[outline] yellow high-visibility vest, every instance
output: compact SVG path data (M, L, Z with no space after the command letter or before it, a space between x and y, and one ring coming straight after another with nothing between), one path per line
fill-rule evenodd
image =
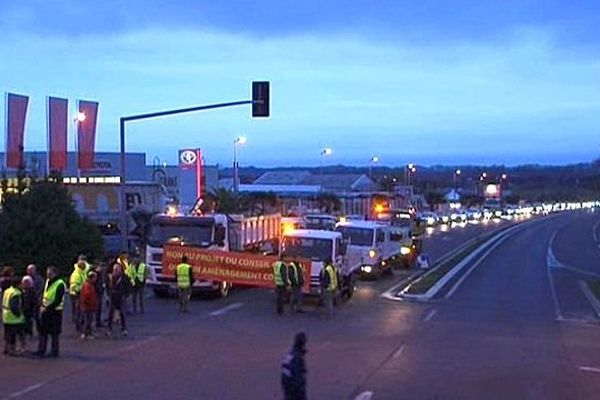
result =
M176 271L177 281L178 287L182 289L186 289L191 287L191 283L189 275L189 270L190 272L191 267L189 264L185 263L180 263L182 264L177 265Z
M21 324L25 322L25 318L24 314L22 310L22 291L15 287L11 287L6 289L3 295L2 304L2 320L4 324L9 325L14 325ZM21 312L20 316L16 316L10 308L10 304L14 297L18 297L18 301L20 302L21 306Z
M273 264L273 272L274 282L276 286L285 286L285 283L283 277L282 270L285 266L285 265L282 261L278 261Z
M58 279L49 286L49 280L46 280L46 282L43 295L42 304L44 307L48 307L51 304L55 302L58 287L62 285L64 289L65 283L60 279ZM63 310L64 302L64 294L59 304L56 308L56 310Z

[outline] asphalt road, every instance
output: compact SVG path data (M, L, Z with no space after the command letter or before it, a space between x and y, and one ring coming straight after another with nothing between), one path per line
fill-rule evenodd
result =
M276 399L282 397L279 382L280 363L295 333L303 329L308 335L308 392L311 399L352 399L363 392L373 392L373 399L437 398L589 398L600 389L600 337L592 308L578 285L562 287L561 283L578 277L564 276L566 262L573 261L572 268L584 268L575 260L582 251L563 242L598 246L587 242L600 215L572 214L532 223L507 240L486 258L448 301L432 304L394 302L381 298L380 294L407 276L408 272L396 272L393 277L374 282L361 282L355 297L348 303L338 307L333 320L326 320L314 302L308 302L306 314L275 316L273 292L256 289L235 291L228 299L193 301L191 314L181 315L175 312L175 300L149 298L146 315L130 317L130 337L79 341L67 322L63 343L63 357L57 359L0 358L0 398L47 399L75 399L87 397L113 399ZM425 250L435 259L472 237L511 222L469 226L444 232L437 228L425 242ZM600 272L600 252L593 253L597 259L585 261L586 273ZM555 232L553 256L564 265L549 267L548 243ZM574 307L574 312L562 309L564 303ZM553 277L555 289L550 286L549 276Z

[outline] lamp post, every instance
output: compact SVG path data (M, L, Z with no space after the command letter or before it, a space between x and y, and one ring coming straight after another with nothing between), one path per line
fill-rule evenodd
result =
M412 176L416 171L416 167L413 163L409 163L406 167L406 183L407 185L411 185L411 180Z
M369 178L373 179L372 178L372 169L373 165L377 164L379 161L379 157L377 156L373 156L372 158L371 156L369 167Z
M233 185L234 193L237 197L239 190L239 167L237 159L238 159L238 146L243 145L247 142L247 138L244 136L237 136L234 141L233 170L233 181L234 179Z
M453 175L454 181L454 188L456 191L457 187L457 182L459 177L461 173L461 171L460 169L456 169Z
M77 176L78 180L79 180L81 173L79 166L79 162L78 158L79 154L78 143L78 132L79 124L83 123L86 119L86 114L83 112L79 111L76 115L73 120L74 124L74 142L76 158L75 160L77 167Z
M320 169L319 174L322 175L323 166L325 157L329 156L331 155L333 151L332 148L326 147L322 149L320 153L321 157L320 158Z

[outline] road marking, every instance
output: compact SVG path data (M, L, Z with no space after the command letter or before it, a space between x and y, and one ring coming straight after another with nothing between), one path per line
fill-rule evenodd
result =
M432 320L435 315L436 315L437 311L438 310L434 309L430 311L424 319L425 322L428 322Z
M239 308L243 306L243 303L234 303L214 311L209 314L209 316L213 317L214 316L219 316L225 314L230 311Z
M588 372L593 372L600 373L600 368L586 366L582 366L578 368L580 370Z
M355 397L355 400L369 400L373 398L373 394L375 394L371 391L366 391L359 394L359 395Z
M600 318L600 302L592 292L589 287L584 281L580 280L579 282L579 286L582 291L584 295L590 303L596 314L596 316Z
M552 248L556 236L559 230L556 230L552 235L549 241L547 252L547 274L550 286L553 301L555 310L556 319L560 321L564 319L560 310L560 306L558 300L551 269L558 262L554 256Z
M404 351L405 347L405 345L403 345L393 354L392 358L396 359L397 358L401 356Z
M28 393L36 390L40 388L45 385L49 381L45 381L32 385L21 390L17 392L15 392L6 397L6 399L14 399L22 396Z
M592 229L593 229L593 237L596 243L597 242L599 241L598 234L597 235L598 228L600 224L600 220L598 220L594 225Z

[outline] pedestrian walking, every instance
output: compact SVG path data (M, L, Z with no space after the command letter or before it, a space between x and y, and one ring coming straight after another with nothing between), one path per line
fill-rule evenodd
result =
M290 305L290 309L294 312L303 313L302 304L302 290L305 283L304 276L304 266L295 258L289 265L289 279L291 290Z
M87 280L82 286L80 297L80 308L83 318L83 325L81 339L94 339L92 326L96 317L96 313L99 301L95 287L97 278L96 272L90 270Z
M144 304L145 286L148 275L148 270L146 264L137 257L135 257L131 263L132 267L132 271L134 278L135 284L133 288L133 312L137 314L138 306L139 304L139 309L142 314L144 313Z
M273 274L276 293L276 311L278 315L282 315L284 311L284 305L287 288L289 286L288 273L288 268L282 255L280 259L273 264Z
M23 295L20 286L20 281L17 277L13 277L8 288L3 291L2 302L2 320L4 327L4 340L5 344L3 354L12 356L21 355L23 351L24 339L23 332L25 321L25 317L23 311ZM18 338L21 346L17 347L17 340Z
M285 400L306 400L306 374L307 372L305 360L306 348L306 335L302 332L295 335L293 346L291 351L285 355L282 365L281 380Z
M188 313L188 306L191 296L191 288L194 282L193 271L192 267L188 263L188 259L185 255L181 259L181 263L177 265L176 272L178 290L179 308L179 312Z
M334 299L338 286L337 273L331 259L327 259L325 262L325 265L321 271L320 276L321 292L321 296L324 307L325 305L326 312L329 317L333 317L334 307Z
M47 349L48 336L51 336L51 357L59 357L59 336L62 330L62 320L64 304L64 296L66 289L66 285L57 275L57 269L53 266L49 266L46 273L47 279L45 284L41 308L40 311L41 331L39 336L38 351L34 354L39 357L44 357Z
M23 295L23 311L25 318L23 333L26 336L33 336L33 329L34 325L39 336L40 331L39 322L39 311L41 303L39 302L35 291L33 279L29 275L25 275L21 281L21 288Z
M129 292L131 287L129 279L125 275L120 264L114 264L112 274L109 280L108 288L108 294L110 302L108 317L108 329L106 332L106 336L111 336L113 331L113 323L116 313L120 320L122 334L126 337L128 333L127 331L125 314L123 309L126 297Z
M87 277L87 271L89 271L89 265L83 255L80 255L77 262L74 266L73 272L71 273L69 281L69 292L71 303L71 315L72 321L75 325L77 331L80 332L82 325L82 316L79 307L80 302L79 299L81 288Z

